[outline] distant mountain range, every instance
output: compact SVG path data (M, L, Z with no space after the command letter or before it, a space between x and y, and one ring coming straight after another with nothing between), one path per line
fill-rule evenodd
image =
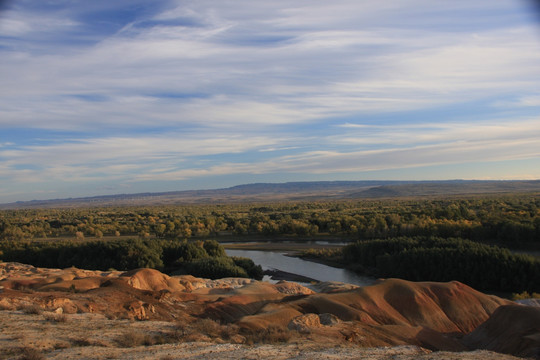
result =
M305 200L365 199L414 197L431 196L445 196L529 192L540 192L540 180L506 181L451 180L439 181L373 181L330 181L245 184L221 189L128 194L109 195L89 197L43 200L24 201L0 205L0 209L30 208L71 207L102 206L148 205L163 205L180 204L273 201Z

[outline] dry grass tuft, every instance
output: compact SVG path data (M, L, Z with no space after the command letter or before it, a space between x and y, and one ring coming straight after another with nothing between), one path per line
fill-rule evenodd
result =
M38 350L34 348L26 347L21 349L21 355L18 360L44 360L45 356Z
M71 347L71 344L67 342L63 341L62 342L58 342L53 345L54 349L57 350L62 349L66 349Z
M204 337L210 338L216 340L220 340L238 342L238 340L234 337L238 335L238 326L231 324L220 324L219 322L207 318L203 319L198 319L191 323L184 321L186 320L177 322L174 326L172 332L166 334L170 338L170 342L193 341L197 341Z
M280 326L272 325L267 328L259 330L251 330L243 329L242 334L245 338L245 343L249 345L256 343L276 344L288 342L291 338L291 334L289 330Z
M44 314L45 321L56 323L63 323L67 322L68 318L65 314L49 313Z
M18 310L20 310L24 312L26 314L34 314L38 315L42 313L43 311L43 309L37 305L33 304L31 305L24 305L18 308Z
M90 346L94 345L94 343L88 339L84 338L78 338L76 339L71 339L70 341L73 346L78 347L83 347Z
M84 338L80 337L81 338L73 338L69 340L72 346L77 347L97 346L102 347L108 347L111 345L99 340L93 339Z
M163 344L171 342L170 338L160 333L156 334L143 334L139 332L133 330L129 330L129 331L119 336L115 340L118 346L127 348L129 347L146 346L150 346Z
M201 319L193 323L194 327L193 331L194 330L198 332L208 336L212 338L218 337L220 335L221 331L221 327L219 323L213 320L209 319Z
M135 331L131 330L121 335L116 338L116 343L121 347L135 347L144 345L145 341L145 335Z

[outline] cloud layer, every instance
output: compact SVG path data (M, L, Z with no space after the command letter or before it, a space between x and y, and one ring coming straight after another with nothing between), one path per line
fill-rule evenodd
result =
M4 185L0 200L12 200L96 193L107 183L115 190L129 183L134 190L157 191L188 186L187 180L206 179L205 185L219 187L225 176L230 185L244 182L247 175L281 181L302 178L306 180L325 178L385 176L381 171L420 167L422 178L440 178L434 166L474 163L497 163L490 173L501 178L514 178L516 169L503 163L520 160L536 165L540 154L539 84L540 40L537 23L524 4L509 0L435 3L427 0L402 1L308 1L257 3L250 1L159 1L149 7L144 1L36 3L16 0L0 16L0 180ZM456 177L470 178L466 165ZM540 171L524 172L540 178Z

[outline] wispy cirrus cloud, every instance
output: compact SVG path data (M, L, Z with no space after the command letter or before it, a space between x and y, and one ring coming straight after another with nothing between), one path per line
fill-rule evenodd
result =
M540 56L537 40L527 27L480 30L474 33L425 31L422 26L404 31L398 28L368 28L345 21L344 30L336 30L338 19L346 13L363 14L365 10L348 2L334 6L322 3L288 6L249 6L243 12L203 2L190 8L184 5L148 19L156 22L151 26L138 26L137 20L128 24L121 30L90 46L57 54L40 54L7 52L3 58L4 100L3 123L10 126L23 122L33 126L87 128L92 118L120 126L146 125L157 121L175 123L196 121L211 126L241 123L248 125L257 121L270 124L304 122L314 118L349 115L354 113L412 110L437 105L489 98L510 91L533 91L540 73L537 66ZM395 4L376 11L394 19L393 10L417 12ZM165 97L159 99L149 94L185 94L184 99ZM84 96L101 96L104 101L82 104ZM304 14L314 22L291 25ZM65 95L82 94L78 102ZM245 39L263 34L259 41ZM259 26L247 35L244 30Z
M283 135L279 138L258 136L248 137L228 135L223 137L218 135L195 138L189 135L177 134L156 137L100 138L0 150L0 157L3 165L0 169L0 177L15 178L19 181L39 182L40 176L66 181L89 181L104 177L125 181L170 181L201 177L237 174L300 173L310 174L362 172L447 164L539 158L540 152L537 140L540 136L540 119L525 119L512 123L502 121L471 125L464 123L440 124L408 124L388 126L383 125L345 124L337 127L344 130L336 134L314 138ZM258 152L266 155L252 157Z
M471 123L463 122L389 125L372 125L347 123L338 126L347 130L346 134L338 135L332 138L336 142L360 145L373 144L394 144L398 145L427 144L442 144L456 142L478 142L486 140L499 141L503 144L507 141L521 140L525 141L534 139L540 136L540 117L521 119L502 119Z
M243 0L232 4L207 0L192 2L164 0L151 3L135 1L67 3L61 0L54 3L15 2L0 15L0 177L7 183L14 180L39 184L42 178L56 179L65 184L140 181L159 188L159 182L208 178L237 174L240 183L246 174L304 174L308 180L316 174L347 173L359 178L366 171L452 164L530 159L539 155L537 115L540 48L537 25L526 8L511 0L437 3L428 0L398 1L278 1L262 3ZM499 170L502 178L512 176L509 170ZM55 185L43 183L43 192Z

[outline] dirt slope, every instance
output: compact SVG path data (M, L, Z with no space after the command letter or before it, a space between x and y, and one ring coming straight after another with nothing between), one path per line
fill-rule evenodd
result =
M471 348L477 348L490 350L525 357L540 358L540 308L518 305L509 305L499 307L488 320L477 328L463 339L464 343Z
M41 316L41 320L34 323L34 327L62 329L69 334L69 328L86 316L99 316L102 322L142 324L162 324L157 328L147 329L138 336L127 334L134 347L145 345L170 350L181 359L172 344L197 341L239 344L276 343L296 343L300 348L309 349L322 345L326 350L334 347L357 348L388 346L413 346L417 354L440 350L455 351L485 349L523 356L538 356L540 336L540 309L515 304L503 299L481 293L461 283L412 282L396 279L383 280L374 285L360 288L343 287L343 291L316 292L294 283L271 284L248 279L230 279L208 280L187 276L171 277L153 269L139 269L127 272L104 272L75 269L43 269L17 263L0 263L0 310L3 317ZM31 335L24 335L25 343L54 358L59 346L64 356L76 358L71 349L82 341L68 336L61 342L32 343ZM84 345L101 347L95 354L125 346L125 342L117 339L118 333ZM18 337L16 328L2 328L4 339ZM10 343L0 356L17 355L18 347ZM252 353L253 347L242 350Z

